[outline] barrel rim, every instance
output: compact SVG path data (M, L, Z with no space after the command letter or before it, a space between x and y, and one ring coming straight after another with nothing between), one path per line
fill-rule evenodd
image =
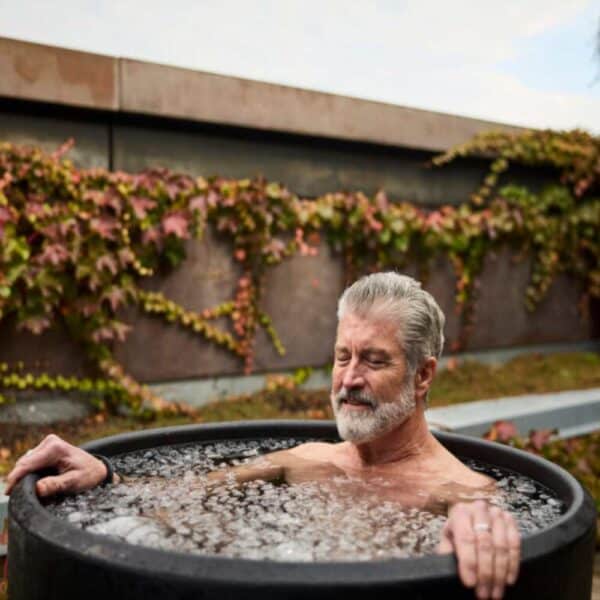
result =
M329 585L400 584L422 579L455 579L458 575L453 555L437 555L409 558L395 558L377 561L286 562L193 555L138 546L85 531L49 513L36 496L35 483L40 476L31 473L13 491L9 505L9 517L31 536L74 557L120 571L141 572L151 577L201 579L208 582L248 585L302 585L307 587ZM551 527L523 537L521 564L526 564L575 541L595 527L595 509L591 499L574 477L556 465L542 458L511 447L479 439L443 432L434 432L437 438L456 454L471 457L470 452L475 450L478 456L494 455L494 464L532 477L531 473L544 475L533 478L546 486L549 479L561 498L569 502L567 510ZM336 424L332 421L263 420L212 424L187 425L126 433L99 439L84 445L84 449L113 456L134 448L138 449L197 441L204 443L226 439L253 439L281 437L333 439L337 437Z

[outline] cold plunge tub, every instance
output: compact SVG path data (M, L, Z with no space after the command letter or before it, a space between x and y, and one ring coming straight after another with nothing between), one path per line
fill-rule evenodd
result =
M455 559L450 555L366 562L299 563L249 560L181 554L132 545L84 531L49 513L39 502L33 489L37 476L29 475L13 492L9 507L9 591L11 600L75 599L80 600L152 599L295 598L348 598L369 593L378 598L474 598L473 592L462 587L457 576ZM443 433L435 433L439 440L453 453L463 458L472 458L528 476L554 491L567 507L566 511L550 528L525 537L523 541L521 571L516 585L507 589L506 598L586 600L590 599L596 518L592 500L571 475L547 461L517 450L477 439ZM142 449L195 442L204 443L225 440L255 440L267 438L335 439L337 435L334 423L307 421L262 421L186 426L131 433L98 440L84 446L87 450L110 456Z

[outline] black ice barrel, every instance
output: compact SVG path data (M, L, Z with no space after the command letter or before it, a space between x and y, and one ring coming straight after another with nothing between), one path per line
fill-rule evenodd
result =
M462 587L458 579L455 560L450 556L433 556L360 562L287 562L250 560L183 554L133 545L85 531L51 514L37 499L34 488L37 477L31 474L19 484L11 496L9 507L9 543L8 550L9 594L10 600L110 600L266 598L273 599L323 599L356 597L367 593L379 599L473 598L473 592ZM523 541L521 570L517 583L506 591L506 598L590 600L596 517L592 499L571 475L545 460L505 446L462 436L438 433L437 437L450 451L463 459L474 459L528 476L553 491L567 508L551 527L525 537ZM196 442L201 444L225 440L296 439L335 439L337 435L333 422L263 421L168 428L121 435L99 440L84 446L88 450L110 456L145 449Z

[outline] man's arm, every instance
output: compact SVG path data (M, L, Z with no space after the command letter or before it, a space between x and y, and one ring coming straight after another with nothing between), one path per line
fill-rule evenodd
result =
M37 446L29 451L19 459L7 477L7 488L5 493L9 494L17 483L27 474L47 468L56 468L58 475L43 477L36 483L36 492L41 498L61 493L77 493L95 487L104 481L107 475L107 469L103 462L87 452L66 442L54 434L50 434Z
M29 451L19 459L7 477L7 488L5 493L9 494L17 483L27 474L43 469L54 468L58 471L57 475L44 477L36 483L36 492L41 498L59 494L75 494L95 487L104 481L107 475L107 469L103 462L87 452L66 442L52 433L44 439L39 445ZM210 473L205 477L210 483L225 482L232 475L238 483L261 479L269 481L283 480L285 475L286 451L271 453L268 458L262 457L255 462ZM113 482L119 482L118 475L114 475Z
M211 472L204 476L206 481L216 484L226 482L232 477L236 483L244 483L255 480L274 481L285 481L285 459L282 455L287 451L279 451L260 458L252 462Z
M505 586L514 584L518 575L520 556L520 534L512 515L495 506L490 506L484 499L473 502L460 502L452 506L448 513L448 519L442 531L442 536L438 548L439 553L456 553L460 579L466 587L475 588L477 599L499 599L503 597Z

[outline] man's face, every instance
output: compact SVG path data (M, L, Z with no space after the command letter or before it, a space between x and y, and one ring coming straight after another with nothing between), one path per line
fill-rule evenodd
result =
M402 423L414 410L415 406L413 378L407 368L404 353L398 340L396 326L387 319L372 317L365 318L349 313L342 318L338 326L332 382L331 400L340 436L344 439L355 442L366 442L383 435Z

